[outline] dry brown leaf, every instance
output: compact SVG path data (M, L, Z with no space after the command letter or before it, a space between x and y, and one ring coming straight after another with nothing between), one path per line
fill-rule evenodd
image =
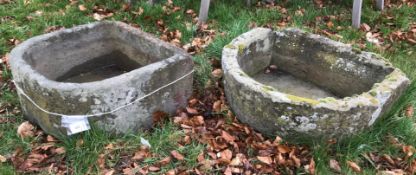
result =
M114 171L113 169L108 171L103 175L113 175L115 171L115 170Z
M330 168L334 171L338 173L342 172L341 171L341 168L338 162L339 161L333 160L335 159L330 159L329 164Z
M284 154L285 153L286 153L290 152L290 148L288 146L284 145L278 145L278 150L279 152Z
M411 157L415 152L416 151L414 147L410 145L406 145L408 146L403 146L402 149L403 151L406 155L406 157Z
M169 164L171 160L171 157L169 156L167 157L166 157L159 161L159 163L163 166Z
M46 140L48 142L55 142L56 140L53 136L49 135L47 135Z
M328 21L326 24L328 28L333 28L334 27L334 23L332 21Z
M228 142L234 142L235 138L235 137L231 135L227 132L223 130L221 134L222 138L223 138Z
M293 161L294 162L296 167L299 168L301 165L301 160L298 158L293 154L294 155L290 156Z
M241 166L243 165L243 161L244 155L240 153L238 153L235 158L232 159L230 163L231 166Z
M105 154L101 154L98 156L97 163L100 169L104 169L105 167Z
M414 110L413 105L408 105L405 110L405 116L408 117L412 117L414 114Z
M171 155L176 159L182 161L180 160L184 160L184 156L177 151L176 150L172 150L174 151L171 151Z
M257 159L262 162L269 165L273 163L273 161L271 157L267 156L257 156Z
M214 112L221 112L221 104L222 104L221 100L218 100L214 102L212 108Z
M122 170L124 175L133 175L136 173L133 173L133 169L131 168L125 168Z
M135 152L134 157L132 157L132 160L141 160L147 157L148 157L149 153L148 154L148 150L144 149L140 149L139 151Z
M111 143L105 146L106 151L107 150L113 150L114 149L114 145Z
M227 149L223 151L220 153L221 158L225 160L230 161L231 159L233 154L231 150Z
M402 170L398 169L394 170L389 171L391 170L380 171L376 174L378 175L403 175L407 174Z
M204 117L200 115L198 116L192 117L191 121L192 121L193 124L197 126L205 124L204 123Z
M3 163L7 161L7 158L1 155L0 156L0 162Z
M316 165L315 167L315 162L313 158L312 158L310 162L309 167L308 169L310 174L313 175L315 174L316 168L315 170Z
M195 98L194 98L190 100L189 101L189 106L193 106L197 104L199 100Z
M167 170L166 175L176 175L176 170L174 169L172 169L168 171Z
M22 138L31 137L33 137L35 133L34 133L33 129L34 131L34 126L27 121L24 122L20 125L19 126L17 130L17 134Z
M356 163L351 161L347 161L348 166L354 171L358 173L362 172L361 171L361 170L360 166L356 164Z
M364 23L362 24L361 25L361 29L367 32L371 30L371 28L368 24Z
M82 4L78 6L79 10L82 11L86 11L88 9L85 7L86 6Z
M54 148L54 152L57 154L64 154L66 151L64 147L59 147L55 149Z
M198 111L195 109L190 107L186 107L187 112L190 114L198 114Z
M106 18L113 16L113 13L108 13L102 14L98 13L94 13L93 16L94 19L98 21L100 21Z
M214 69L216 70L212 71L212 75L213 77L218 79L222 77L223 76L223 72L222 69Z
M148 169L149 171L154 172L158 171L161 169L158 167L154 166L150 166Z
M224 172L224 175L232 175L232 171L231 167L227 167Z

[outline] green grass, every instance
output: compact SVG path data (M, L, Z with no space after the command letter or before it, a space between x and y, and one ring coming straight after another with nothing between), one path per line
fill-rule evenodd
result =
M217 36L212 43L194 58L197 68L196 77L197 87L203 87L209 78L212 70L209 59L220 59L222 48L237 36L249 30L249 25L255 23L259 26L271 25L276 26L280 19L288 16L292 17L287 27L298 27L313 32L320 30L337 31L342 38L331 38L343 42L350 43L356 48L361 41L367 46L364 50L378 53L382 55L406 73L413 83L390 113L377 122L372 129L343 140L339 140L335 145L328 145L323 141L316 141L310 145L317 165L317 171L321 174L330 174L329 159L335 159L339 161L345 174L354 174L346 165L346 160L353 160L360 164L364 170L365 174L373 174L377 171L366 160L361 154L369 152L376 152L399 156L403 154L386 141L386 136L390 135L409 145L416 145L416 133L414 128L415 118L404 118L402 108L408 104L416 105L416 73L416 46L412 46L406 42L392 43L392 50L380 49L365 41L365 32L350 28L352 1L333 2L330 6L321 9L316 7L311 0L293 0L278 4L288 9L286 14L282 14L278 9L258 8L247 8L242 1L234 0L219 0L212 4L209 14L209 28L216 30ZM156 35L160 35L156 25L157 20L162 19L165 23L169 30L179 29L182 34L181 43L189 43L196 35L196 26L191 24L191 17L183 13L188 9L193 9L198 12L199 1L187 0L175 1L175 5L183 8L170 15L163 15L162 5L149 6L141 1L131 7L131 11L138 11L139 7L144 8L144 14L137 16L130 12L121 11L121 1L96 0L98 1L80 0L78 4L85 4L88 10L84 12L79 11L77 5L69 5L68 1L52 0L33 0L26 4L21 0L16 0L9 4L0 5L0 56L8 53L14 47L8 43L10 39L17 39L21 41L43 33L48 26L63 26L67 28L77 25L95 21L91 16L93 5L106 7L116 13L108 20L118 20L139 25L141 29ZM107 159L109 165L115 165L120 161L119 156L134 153L140 145L140 136L148 139L152 146L151 151L161 157L144 160L143 164L151 164L170 154L171 150L176 149L187 157L184 163L173 161L160 172L165 172L171 168L178 166L183 166L190 168L197 166L196 157L205 145L193 143L177 149L176 142L185 134L169 121L151 131L139 134L131 134L121 138L116 138L108 135L104 132L96 129L68 138L61 143L67 150L65 161L69 167L73 168L76 174L85 174L91 166L91 172L98 172L100 168L96 164L98 155L105 152L104 147L110 143L124 145L113 150L114 159ZM367 0L363 6L362 22L372 26L378 26L384 37L397 30L405 31L409 28L409 24L416 21L416 7L404 6L400 8L392 7L382 12L376 11L371 1ZM0 138L2 143L0 147L0 155L11 155L16 147L23 147L27 152L33 140L22 140L16 136L17 126L23 121L20 116L7 116L17 118L16 123L0 124ZM17 94L2 86L0 104L7 104L18 105ZM316 18L331 15L338 16L342 19L333 20L335 26L340 26L344 29L338 31L334 28L328 28L325 22L316 20ZM10 163L1 163L0 168L0 174L15 174L14 169ZM3 78L11 78L10 72L3 71ZM296 10L304 9L305 13L297 16ZM85 141L83 145L76 145L81 139ZM390 15L394 19L387 19L384 15ZM393 23L394 27L387 24Z

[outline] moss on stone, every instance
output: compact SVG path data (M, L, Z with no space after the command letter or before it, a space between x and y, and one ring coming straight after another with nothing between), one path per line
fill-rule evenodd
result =
M275 91L275 89L273 87L269 86L262 86L262 89L265 91Z
M239 44L238 46L238 50L239 54L241 54L245 51L243 50L247 47L243 44Z
M331 97L327 97L325 98L319 99L319 102L330 103L330 102L334 102L337 100L335 98Z
M229 44L225 46L224 47L224 48L235 49L237 47L233 46L235 45Z
M288 94L286 95L291 101L296 102L301 102L306 103L312 105L316 105L320 102L318 101L313 99L301 97L293 95Z

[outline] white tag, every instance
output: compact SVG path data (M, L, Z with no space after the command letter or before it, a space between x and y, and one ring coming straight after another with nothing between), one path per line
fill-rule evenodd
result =
M67 129L67 135L71 135L85 131L90 129L90 127L88 119L86 116L77 115L74 115L70 116L62 116L61 125Z

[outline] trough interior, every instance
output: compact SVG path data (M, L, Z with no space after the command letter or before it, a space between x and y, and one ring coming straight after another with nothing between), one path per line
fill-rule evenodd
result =
M56 80L62 82L68 82L79 83L97 81L102 80L116 76L133 70L141 67L141 65L131 59L126 55L119 51L114 51L114 52L92 59L80 65L75 66L63 75L57 78Z
M331 93L331 92L321 88L313 83L297 78L290 74L286 72L276 70L268 73L262 71L252 76L257 81L268 86L270 86L284 93L315 99L329 97L340 98L335 95Z
M369 91L375 83L381 82L384 78L394 70L392 68L370 63L362 60L357 53L345 50L340 50L333 41L328 41L306 33L293 33L287 30L284 35L276 33L273 36L274 45L267 51L255 48L264 44L262 40L251 44L248 48L250 51L240 57L239 62L240 66L247 74L260 83L273 87L282 92L298 96L316 99L328 97L342 98ZM264 72L271 65L278 68L268 73Z
M35 44L26 51L24 55L24 60L35 70L49 79L61 82L72 82L79 83L97 81L113 77L165 59L174 56L174 51L161 45L156 41L151 41L145 36L138 35L128 30L113 23L102 23L91 28L83 28L68 32L63 32Z

